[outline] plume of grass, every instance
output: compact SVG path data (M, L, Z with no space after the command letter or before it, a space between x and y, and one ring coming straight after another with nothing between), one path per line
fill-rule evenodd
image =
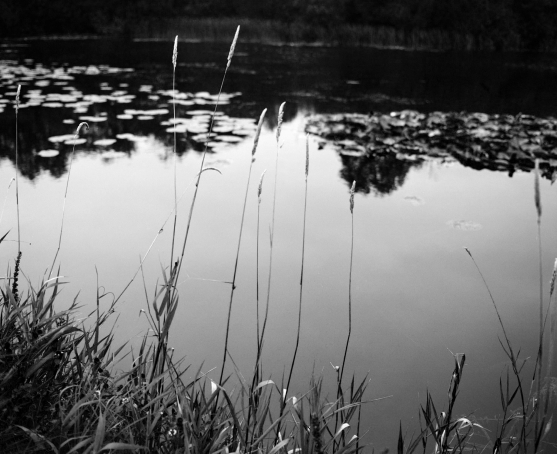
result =
M236 280L240 249L246 208L253 164L255 160L255 154L257 150L258 143L266 112L267 109L264 109L260 116L258 124L254 138L254 142L252 150L252 156L250 162L243 207L237 248L233 274L231 285L231 290L227 320L223 359L219 381L219 385L222 385L223 378L226 361L228 350L228 344L230 323L234 293L236 286ZM232 54L233 49L231 49Z
M59 253L61 246L63 231L65 213L65 209L67 198L68 189L70 180L71 172L75 150L75 142L72 148L72 152L70 156L70 161L64 196L62 211L61 225L59 239L57 248L50 270L48 277L49 279L51 278L55 263ZM85 122L81 122L78 126L75 133L74 138L76 140L79 136L80 131L84 126L88 131L89 125Z

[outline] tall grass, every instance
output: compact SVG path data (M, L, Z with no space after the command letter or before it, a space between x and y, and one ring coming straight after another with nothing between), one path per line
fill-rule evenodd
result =
M179 303L179 295L176 284L187 241L195 199L200 182L206 150L196 180L180 261L161 272L163 283L148 300L147 309L140 312L150 326L138 350L130 353L131 367L122 372L116 368L126 345L113 346L114 328L108 326L117 303L137 274L118 297L98 291L95 309L83 320L77 319L77 298L67 310L55 310L62 278L52 275L62 243L65 210L75 148L72 152L64 196L61 226L57 250L48 277L37 290L30 286L25 297L17 297L19 261L12 274L12 285L1 290L0 307L0 342L2 346L0 380L0 435L5 453L46 451L58 453L116 451L171 453L262 452L273 454L288 450L326 453L333 452L362 399L365 381L347 399L346 425L339 431L332 430L337 402L330 403L322 393L320 379L312 380L308 393L292 401L292 406L288 409L281 389L270 380L261 380L261 358L265 327L268 317L270 285L262 330L257 327L257 358L253 378L247 381L238 373L239 391L232 396L225 388L227 381L224 377L230 322L252 166L265 115L263 110L254 139L232 281L223 357L219 382L214 384L198 369L193 379L185 380L184 373L188 369L180 359L176 360L168 341ZM283 112L284 103L280 109L277 137L277 164ZM356 450L355 438L343 445L343 452L350 453ZM225 74L230 65L238 36L237 32L229 52ZM273 221L277 195L277 165L273 198ZM107 310L101 311L101 299L113 298ZM173 213L176 218L178 200L175 180ZM258 208L261 201L263 175L258 190ZM176 40L173 55L174 70L177 56ZM77 129L75 139L86 124L82 122ZM271 249L274 236L274 221L271 230Z

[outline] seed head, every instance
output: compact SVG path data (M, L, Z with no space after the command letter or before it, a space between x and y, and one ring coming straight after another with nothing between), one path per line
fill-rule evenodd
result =
M354 179L350 192L350 209L351 213L353 213L354 205L354 195L356 182Z
M252 151L252 156L254 156L257 148L260 135L263 123L264 117L266 113L267 109L264 109L261 114L258 124L254 140L254 143Z
M18 85L17 91L16 94L16 113L18 112L20 103L20 99L21 85Z
M283 120L285 102L284 102L280 105L278 115L277 129L276 136L277 143L279 142L281 131Z
M227 69L228 69L231 63L237 41L240 29L240 26L238 26L232 43L230 49L227 61Z
M175 71L177 62L177 57L178 51L177 53L178 39L178 35L176 35L174 43L174 45L172 57L172 63Z
M539 180L539 162L537 158L535 161L535 171L534 169L535 175L535 202L538 218L538 223L541 216L542 211L541 209L540 190L539 185L540 187Z
M260 178L260 180L258 190L258 198L260 202L261 200L262 186L264 177L266 170L267 169L265 169L262 174Z
M80 131L83 126L85 126L88 131L89 127L89 126L87 122L82 122L78 125L75 136L79 136Z

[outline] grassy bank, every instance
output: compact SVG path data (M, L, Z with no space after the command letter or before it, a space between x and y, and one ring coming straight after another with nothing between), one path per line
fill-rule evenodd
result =
M220 18L199 18L178 17L169 19L140 20L137 25L132 27L129 32L135 39L158 40L172 40L177 33L186 40L210 42L221 42L226 41L237 25L241 24L245 42L282 45L366 46L384 48L397 48L429 50L447 50L451 49L466 50L525 50L528 45L517 36L510 36L503 39L484 35L437 29L398 28L391 26L379 26L351 24L333 24L329 25L313 24L302 21L283 22L275 20ZM541 50L552 51L557 50L557 42L545 44Z
M345 317L348 321L342 366L337 366L336 394L330 399L323 393L320 377L309 377L306 393L294 396L289 393L290 379L296 367L298 341L303 325L303 303L305 226L300 257L300 292L296 345L282 381L272 381L263 375L262 354L267 324L273 262L274 210L280 165L283 103L277 115L275 166L253 186L250 163L232 280L226 283L230 290L227 324L217 329L225 333L218 381L210 381L196 365L192 379L185 379L187 367L168 345L169 334L176 328L174 317L179 304L183 304L176 286L188 248L190 227L196 220L198 190L203 190L205 172L216 170L205 167L205 152L202 159L188 213L185 232L176 231L177 203L176 184L171 255L162 272L161 282L142 314L150 328L139 349L131 353L131 366L122 371L120 360L126 345L114 345L112 321L122 294L113 297L99 290L96 307L84 321L77 318L78 301L67 310L57 310L61 283L56 255L42 284L37 289L26 284L21 272L21 260L33 260L19 253L12 261L0 297L0 437L4 452L96 452L122 450L161 453L349 453L367 449L361 442L360 408L365 399L367 377L352 377L345 368L346 356L350 355L352 262L346 267L348 286ZM465 386L465 356L456 354L453 374L447 373L448 401L443 409L428 395L421 410L423 430L413 438L400 436L397 449L402 453L429 449L445 453L483 448L507 452L536 452L546 447L541 443L550 429L548 419L554 402L545 380L552 368L545 363L544 335L548 311L540 297L540 349L535 361L538 367L532 384L524 375L522 359L501 324L502 341L512 367L501 382L502 417L497 431L478 443L473 436L483 432L476 422L455 412L455 405L461 386ZM268 269L267 294L257 291L257 352L251 372L235 371L228 349L231 313L234 309L235 281L241 247L246 204L259 204L262 198L272 199L273 210L268 239L265 235L260 248L270 247L270 263L257 263L257 271ZM359 209L353 198L357 187L353 184L342 215L351 218L353 231L347 233L354 249L353 219ZM266 111L262 112L253 140L252 161L257 158L257 145ZM228 68L234 64L235 36L222 76L224 85ZM307 188L311 183L311 161L306 147L305 175ZM535 198L539 221L541 214L538 174L536 167ZM178 56L176 44L168 59L176 72ZM15 105L16 135L16 171L18 162L17 125L19 89ZM71 195L71 160L64 197ZM58 250L63 247L64 217L62 213ZM105 312L98 308L109 298L113 301ZM76 137L87 126L83 123L77 128ZM16 180L16 206L20 208ZM17 225L19 251L19 215ZM257 230L261 224L258 211ZM497 303L492 303L498 317ZM553 297L554 281L549 292Z

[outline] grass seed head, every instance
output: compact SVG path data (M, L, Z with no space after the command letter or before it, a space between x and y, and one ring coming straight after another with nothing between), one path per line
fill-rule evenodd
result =
M231 45L227 61L227 69L228 69L231 63L232 58L234 53L240 29L240 26L238 26L233 40Z
M79 136L79 135L81 128L85 126L88 131L89 127L89 126L87 122L82 122L78 125L75 136Z
M281 131L283 120L285 102L284 102L280 105L278 115L277 129L276 136L277 143L279 142Z
M19 109L20 103L20 99L21 85L18 85L17 91L16 94L16 107L15 105L16 111L16 115Z
M354 180L351 187L350 192L350 209L351 213L353 213L354 205L354 195L355 191L356 181Z
M256 133L254 139L254 143L252 151L252 156L254 156L257 149L259 139L264 119L267 109L264 109L261 114L256 131Z
M309 134L306 134L306 159L305 174L306 178L308 177L309 169Z
M262 173L261 175L259 184L258 189L258 197L259 201L261 200L262 186L264 177L266 170L266 168Z
M535 175L535 202L538 218L541 218L542 211L541 206L540 192L539 173L539 162L537 158L535 161L535 167L534 171Z
M174 45L172 57L172 63L175 71L177 62L177 57L178 51L177 53L178 39L178 35L176 35L174 43Z

